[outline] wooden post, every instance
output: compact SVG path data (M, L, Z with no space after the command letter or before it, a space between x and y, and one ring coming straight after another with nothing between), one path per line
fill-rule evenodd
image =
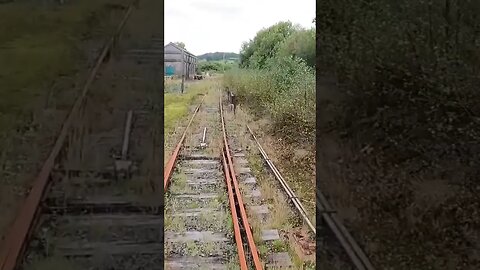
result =
M231 93L231 102L233 105L233 110L235 116L236 114L236 108L237 102L235 94L232 91Z
M182 78L181 87L181 91L182 95L184 93L184 89L185 75L185 64L184 53L184 49L182 49L182 56L181 54L182 60Z

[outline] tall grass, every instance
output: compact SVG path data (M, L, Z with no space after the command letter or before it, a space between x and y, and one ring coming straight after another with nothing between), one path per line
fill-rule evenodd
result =
M84 50L84 41L100 38L100 40L115 27L124 11L112 8L108 3L125 4L129 0L97 0L71 1L61 6L50 3L43 3L27 0L1 4L0 9L0 187L0 212L4 214L0 220L0 239L15 212L19 201L23 198L31 173L37 170L38 162L46 153L46 149L52 142L57 129L76 95L74 83L78 70L86 70L89 51Z
M266 69L237 69L231 70L224 75L224 86L235 92L241 104L248 107L252 112L258 116L268 117L271 121L272 125L271 127L274 133L280 134L287 139L299 142L303 141L314 142L315 138L315 110L316 106L315 95L315 71L311 68L301 59L294 57L269 58Z
M108 3L112 2L126 4L128 0L102 0L96 1L90 0L88 1L75 1L62 6L51 5L47 6L31 1L22 1L2 4L0 11L0 145L9 144L5 139L18 136L11 134L32 126L33 115L38 114L38 110L45 110L42 106L50 95L56 96L60 92L71 89L56 89L54 94L50 91L55 81L73 75L84 65L87 58L81 47L84 41L111 32L115 24L116 17L124 12L117 10L112 10Z
M195 96L190 93L184 95L172 93L166 93L164 97L164 105L165 103L164 112L164 128L165 134L170 133L175 127L178 121L182 118L188 114L188 107L194 100Z
M199 95L205 94L211 89L214 82L210 80L203 80L205 81L190 83L186 83L185 87L185 91L183 94L178 91L166 92L164 95L164 133L167 135L173 132L175 128L181 120L189 115L189 107L195 103L198 99ZM171 87L173 85L178 85L178 82L172 81L165 81L165 88Z
M79 68L78 63L82 58L81 43L85 40L100 34L105 34L110 31L113 24L111 20L112 11L106 4L112 1L103 0L97 1L76 1L63 6L53 7L47 7L31 2L16 2L2 5L0 12L0 114L15 114L27 111L31 102L36 102L35 98L45 94L45 88L50 87L54 80L61 76L73 74ZM127 3L127 0L116 0L117 3Z

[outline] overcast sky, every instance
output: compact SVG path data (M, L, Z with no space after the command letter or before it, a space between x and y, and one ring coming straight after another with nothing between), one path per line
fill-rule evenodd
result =
M260 30L281 21L290 21L295 24L299 24L307 28L314 27L313 20L315 16L315 0L240 0L170 0L165 2L165 44L178 41L185 43L187 50L196 55L212 52L239 52L243 41L247 41L254 38L255 34Z

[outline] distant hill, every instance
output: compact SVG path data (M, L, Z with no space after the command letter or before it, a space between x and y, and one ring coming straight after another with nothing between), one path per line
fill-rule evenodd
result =
M239 59L239 54L231 52L216 52L212 53L208 53L201 55L197 56L198 58L198 59L210 61L214 61L223 60L224 55L225 53L225 60L228 60L233 58L238 59Z

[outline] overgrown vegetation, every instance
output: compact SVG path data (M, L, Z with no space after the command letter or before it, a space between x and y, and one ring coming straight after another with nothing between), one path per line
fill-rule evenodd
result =
M76 72L79 67L79 62L84 56L80 48L84 41L109 31L108 20L100 20L101 17L110 16L112 11L107 1L98 1L93 2L86 1L60 7L48 8L28 2L23 2L3 4L0 13L0 133L4 136L13 130L24 129L24 122L32 120L32 107L38 106L39 99L43 98L43 103L47 102L48 96L57 96L59 89L47 90L53 87L53 83L56 79L70 75Z
M317 7L318 61L323 72L333 74L338 79L343 97L341 103L320 136L336 136L342 143L352 148L350 154L342 153L338 170L345 179L345 186L355 186L355 190L347 188L343 199L352 191L355 202L349 203L360 211L353 226L363 235L371 256L380 268L409 269L477 269L480 265L478 256L469 250L479 248L476 242L480 221L472 205L478 204L479 198L477 193L480 162L480 92L476 89L479 81L479 56L480 4L476 1L445 0L415 1L377 1L330 0L319 2ZM372 224L373 219L382 220L382 224ZM335 134L327 130L337 130Z
M164 105L165 103L164 112L164 133L167 134L171 133L180 120L184 117L188 115L189 110L189 106L194 102L198 94L207 92L205 88L198 88L192 87L187 86L184 95L179 92L173 93L164 93Z
M313 29L304 29L289 22L281 22L260 31L253 39L243 44L240 56L240 67L228 71L224 76L224 86L236 94L239 106L235 115L227 113L233 123L237 122L236 135L241 144L239 149L247 149L250 164L258 181L262 196L266 203L273 205L267 223L269 228L281 229L287 231L304 230L295 211L289 207L282 195L281 186L273 179L266 178L265 171L260 172L262 164L257 162L258 151L249 136L245 134L245 124L249 124L270 156L298 197L302 199L310 214L314 215L314 210L315 184L315 110L315 33ZM262 255L267 254L273 250L289 252L295 263L295 268L306 268L305 262L296 254L294 246L284 240L280 242L276 241L271 245L258 246ZM260 221L257 225L253 219L254 236L259 237ZM251 121L252 114L258 118ZM252 161L252 154L256 155Z
M229 72L225 75L225 86L231 89L236 93L241 104L249 107L255 114L269 117L272 121L272 130L289 140L298 142L305 141L313 142L315 137L315 72L314 68L315 42L313 29L306 30L289 22L281 22L258 32L254 39L243 44L240 56L240 65L243 69L236 69Z
M197 71L200 72L209 72L222 73L238 66L238 62L229 60L230 61L199 61L198 64Z
M65 76L75 72L78 67L76 61L83 56L80 48L81 42L102 34L106 34L109 29L104 27L110 21L99 18L111 16L112 8L106 4L110 1L83 1L65 6L45 8L44 6L27 2L3 4L0 10L0 68L0 110L1 114L17 113L28 108L25 104L35 97L42 94L43 87L51 86L51 82L59 76Z
M186 49L185 44L184 42L174 42L174 44L181 48Z

